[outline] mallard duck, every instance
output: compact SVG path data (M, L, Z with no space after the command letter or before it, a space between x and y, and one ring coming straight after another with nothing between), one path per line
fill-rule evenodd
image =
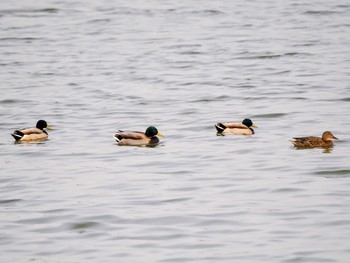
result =
M255 133L253 129L250 127L258 127L249 119L245 119L241 122L243 123L218 123L215 125L215 129L216 127L218 133L227 134L234 134L251 135Z
M13 136L16 141L36 141L43 140L48 138L48 134L46 130L44 130L45 128L49 130L53 129L47 124L48 123L44 120L39 120L37 123L35 128L28 128L19 130L15 130L11 135Z
M322 137L317 137L313 136L305 137L293 138L294 140L292 142L295 147L302 148L306 148L325 147L331 147L333 146L333 142L332 139L334 139L339 140L329 131L325 131L322 135Z
M120 130L112 137L117 141L118 145L140 146L149 145L155 145L159 143L159 138L156 136L165 136L159 132L158 132L157 128L151 126L147 128L145 132L135 131L124 131Z

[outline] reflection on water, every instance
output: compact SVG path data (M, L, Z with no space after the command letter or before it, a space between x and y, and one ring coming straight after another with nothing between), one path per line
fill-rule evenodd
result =
M290 147L296 150L307 151L322 151L324 153L331 153L333 151L333 147L324 147L308 148L303 148L294 146Z
M326 147L323 149L323 153L331 153L333 151L333 147Z
M346 1L289 2L285 3L244 1L219 2L215 1L177 1L34 1L3 1L0 10L1 81L0 98L0 156L1 261L30 262L113 262L117 260L123 262L347 262L349 257L349 206L349 172L347 131L350 124L348 45L350 39L348 17L350 6ZM153 124L166 135L157 147L118 147L112 136L121 127L136 130L143 130ZM46 119L55 127L45 142L16 144L10 134L15 129L32 123L39 119ZM295 150L289 141L299 134L317 134L329 129L342 139L332 149ZM252 136L218 136L214 124L223 120L239 121L249 115L260 126Z

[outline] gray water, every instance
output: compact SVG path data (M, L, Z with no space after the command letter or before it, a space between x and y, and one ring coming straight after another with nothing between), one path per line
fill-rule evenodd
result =
M1 262L298 262L350 262L350 166L349 162L350 96L350 4L348 0L330 1L206 1L87 1L30 0L26 1L1 1L0 8L0 251ZM154 124L165 136L158 147L119 147L111 137L117 129L143 130ZM54 128L45 142L15 144L10 134L15 129L34 125L38 119L46 119ZM296 136L321 135L327 129L340 139L329 152L322 149L298 150L293 148L289 140ZM248 116L259 126L253 136L217 136L214 125L218 121L240 121Z

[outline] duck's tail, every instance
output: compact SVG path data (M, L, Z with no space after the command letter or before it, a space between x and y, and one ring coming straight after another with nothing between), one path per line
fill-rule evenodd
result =
M21 140L24 135L24 133L19 130L15 130L14 133L10 134L14 137L14 139L17 141Z
M295 147L303 147L304 146L303 143L302 143L297 139L299 138L292 138L295 140L290 140L290 141L293 145Z
M227 128L224 124L220 123L218 123L215 125L215 129L216 127L217 132L221 133L222 132Z
M113 137L116 141L118 143L123 139L122 135L121 135L117 133L117 135L116 133Z

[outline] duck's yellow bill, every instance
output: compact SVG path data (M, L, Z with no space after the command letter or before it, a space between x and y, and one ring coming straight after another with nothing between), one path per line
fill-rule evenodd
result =
M163 137L164 135L162 133L158 132L157 135Z
M53 129L50 125L47 125L46 129L50 130L54 130Z
M258 126L254 124L252 124L252 127L257 128Z

